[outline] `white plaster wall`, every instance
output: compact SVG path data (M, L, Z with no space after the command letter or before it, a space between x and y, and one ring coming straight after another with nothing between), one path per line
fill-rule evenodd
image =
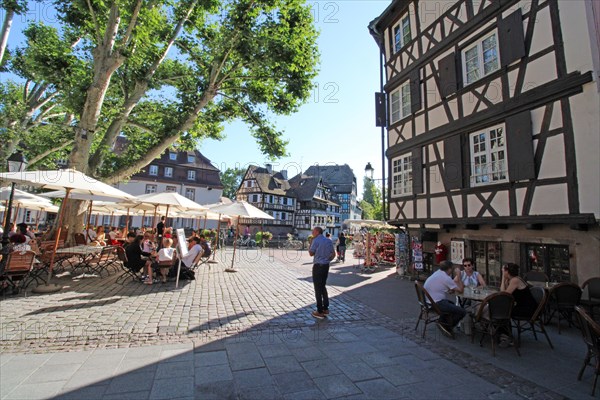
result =
M566 171L564 147L564 140L563 135L557 135L547 139L546 145L542 159L538 176L539 179L562 177L566 176ZM538 144L537 139L534 143L534 149Z
M491 203L492 208L497 211L500 216L506 216L510 215L509 200L509 195L508 191L504 190L498 192L495 196Z
M427 218L427 204L426 199L418 199L417 202L417 218Z
M452 197L457 213L458 217L465 217L462 212L462 198L460 195L456 195Z
M561 184L557 185L545 186L535 188L530 211L529 215L567 214L569 213L567 194L567 188L566 184Z
M431 199L431 210L432 218L450 218L452 217L449 204L446 197L442 197L440 198L435 198Z
M577 172L579 188L580 212L595 214L596 219L600 219L600 107L599 93L596 89L596 81L584 85L584 92L571 98L571 106L576 152Z
M535 21L535 28L533 34L530 54L534 54L554 44L553 43L551 20L549 7L545 7L544 9L538 11ZM525 33L528 25L524 25ZM524 22L528 23L528 19Z
M558 2L567 66L567 72L579 71L584 72L594 70L594 64L592 56L592 45L589 27L587 23L586 7L584 1L560 1Z
M557 79L555 56L553 52L548 54L547 54L542 57L528 63L527 65L524 82L523 91L524 92Z

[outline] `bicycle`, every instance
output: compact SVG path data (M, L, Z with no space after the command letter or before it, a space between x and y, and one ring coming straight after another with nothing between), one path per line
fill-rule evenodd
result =
M287 240L283 241L279 240L278 243L278 248L281 249L287 249L298 250L302 249L303 245L302 241L294 239L292 235L288 234Z
M256 241L250 238L249 236L245 238L244 237L240 235L240 236L236 242L237 245L240 246L256 247Z

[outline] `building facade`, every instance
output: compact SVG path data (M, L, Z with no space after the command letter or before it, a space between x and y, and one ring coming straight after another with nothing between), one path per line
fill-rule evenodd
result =
M300 238L305 238L311 235L313 227L319 226L336 238L339 235L341 226L340 205L334 192L330 187L326 185L321 177L317 175L310 176L303 174L298 174L289 180L290 187L297 200L297 205L294 226Z
M499 284L502 263L513 262L520 265L522 272L539 269L556 281L568 280L581 284L586 278L599 275L600 199L599 161L600 135L598 4L590 1L453 0L430 3L417 0L396 0L368 27L384 55L384 64L387 124L388 191L390 223L407 226L413 235L422 235L425 252L432 252L437 240L452 248L455 263L462 255L475 257L478 268L492 285Z
M198 151L179 151L167 150L161 156L132 177L129 181L116 184L117 188L129 194L136 195L165 192L176 192L202 205L217 203L221 198L223 190L218 169L213 166L210 161ZM169 218L168 225L176 228L183 227L196 227L197 220L188 218ZM133 217L130 225L136 227L153 225L153 215L148 215L144 218L139 216ZM105 216L103 222L109 225L109 216ZM120 218L124 221L119 220L119 225L124 225L125 216ZM117 145L124 145L121 141L117 141Z
M362 211L358 204L357 197L357 181L352 169L346 164L342 165L327 165L323 166L317 165L310 167L303 173L308 176L318 176L322 178L324 184L328 186L337 197L340 207L340 218L342 222L349 219L354 220L361 219Z
M252 234L258 231L270 231L274 236L274 238L282 237L292 232L294 224L294 219L296 208L296 200L294 196L290 191L290 186L287 177L287 171L274 171L271 164L266 164L266 167L251 166L247 169L245 174L236 193L236 200L241 201L245 201L262 210L273 217L273 220L252 219L240 218L240 224L249 226Z

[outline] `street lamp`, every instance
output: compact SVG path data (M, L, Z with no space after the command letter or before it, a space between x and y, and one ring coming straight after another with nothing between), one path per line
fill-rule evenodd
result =
M4 270L4 267L7 261L9 251L8 247L9 239L9 234L11 222L11 212L13 199L14 195L15 185L14 181L11 185L11 190L8 203L5 212L5 224L1 244L2 242L2 258L0 271ZM20 150L17 152L12 154L7 160L7 164L8 172L21 172L25 170L27 165L27 161Z
M373 180L374 172L374 168L372 167L370 162L368 162L365 168L365 173L367 177L371 180Z

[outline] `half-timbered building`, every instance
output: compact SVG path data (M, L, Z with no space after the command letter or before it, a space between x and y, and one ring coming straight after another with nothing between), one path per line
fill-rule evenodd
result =
M289 180L290 187L297 200L297 207L295 217L295 227L300 237L305 238L309 236L313 228L317 226L322 227L324 231L329 233L334 237L339 234L341 225L340 216L340 205L335 194L330 187L325 184L320 176L316 175L312 175L298 174Z
M586 278L600 274L600 230L598 226L600 215L599 49L599 6L595 1L517 0L464 0L442 1L396 0L368 26L382 53L385 82L383 89L386 99L387 139L389 219L392 224L407 226L413 235L423 237L426 252L433 252L434 241L440 241L453 249L455 261L461 256L472 256L490 284L499 284L502 262L516 262L524 271L541 270L553 280L567 280L582 283Z
M265 230L270 232L276 237L282 236L293 231L294 219L296 204L296 200L293 193L290 193L290 185L287 178L287 171L274 171L271 164L266 164L265 167L249 166L244 176L236 193L236 199L246 201L275 218L273 220L263 219L253 219L241 218L240 223L251 227L251 232L253 233L259 230Z

